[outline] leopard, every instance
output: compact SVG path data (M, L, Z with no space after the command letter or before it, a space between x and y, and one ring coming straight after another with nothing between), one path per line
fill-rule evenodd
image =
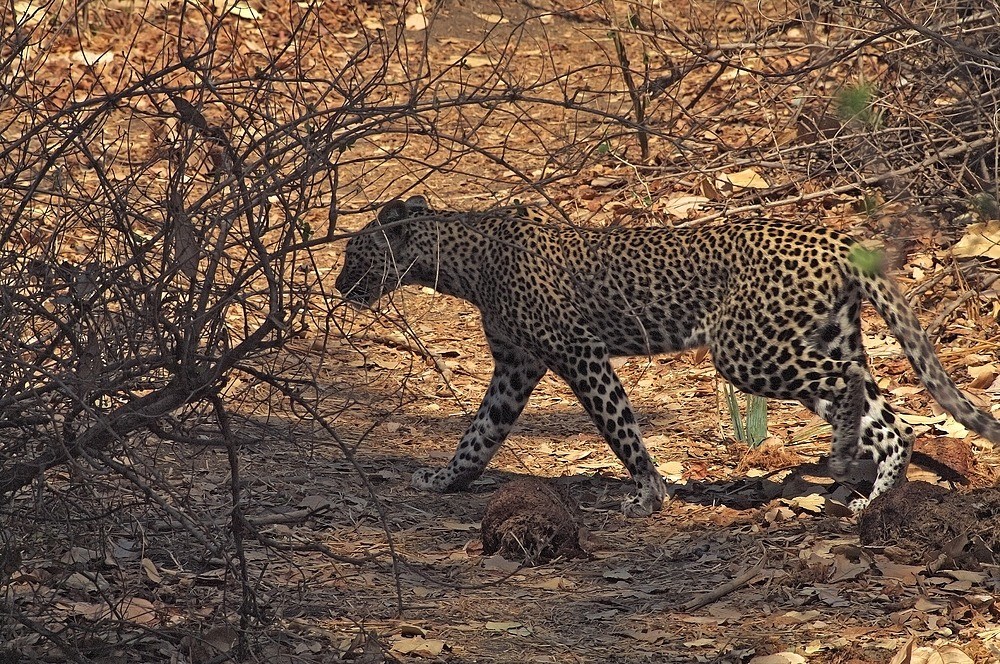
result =
M613 366L612 358L656 355L707 347L718 374L744 393L773 399L797 401L829 423L832 431L828 468L832 477L844 479L861 460L874 459L876 470L871 490L848 504L856 513L905 480L916 435L887 402L869 368L861 327L862 304L868 300L884 321L930 395L963 426L995 443L1000 442L1000 422L970 402L946 371L912 308L887 270L883 256L848 233L808 222L761 218L688 226L651 225L590 228L558 222L538 208L522 204L481 212L432 209L424 195L387 201L365 228L350 237L344 250L344 263L335 284L347 303L368 308L401 286L416 284L467 301L478 308L494 366L483 400L446 467L417 469L410 482L415 489L442 492L463 490L480 477L514 425L539 381L549 370L566 382L635 484L621 505L626 517L646 517L661 509L668 489L647 449L628 395Z

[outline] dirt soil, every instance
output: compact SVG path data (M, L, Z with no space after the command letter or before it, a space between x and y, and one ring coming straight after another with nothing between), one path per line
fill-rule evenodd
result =
M993 488L978 489L965 493L950 492L942 487L918 481L908 483L895 491L878 497L861 516L859 522L860 541L867 546L893 547L897 557L904 556L906 562L917 564L926 563L937 569L943 568L979 571L996 567L1000 560L1000 490Z

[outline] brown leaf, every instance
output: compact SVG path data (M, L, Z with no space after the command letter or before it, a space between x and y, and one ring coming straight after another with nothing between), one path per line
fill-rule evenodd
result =
M484 569L492 571L498 571L506 573L512 573L517 571L521 567L520 563L507 560L498 554L493 556L485 557L482 562Z
M194 228L187 213L183 211L179 211L171 215L173 223L171 235L173 252L172 258L179 267L182 273L190 279L194 280L197 276L200 248Z
M569 590L577 586L573 581L564 577L552 577L547 579L529 584L530 587L548 590Z
M141 565L148 579L155 584L159 585L162 581L162 577L155 564L151 559L143 557L141 561Z
M994 381L999 373L995 364L986 364L978 366L969 366L967 370L974 380L969 385L970 388L977 389L984 389L990 386Z
M672 638L675 634L659 629L653 629L649 630L625 630L624 634L634 639L649 643L658 643L666 640Z
M620 568L607 569L602 573L603 578L615 581L629 581L633 579L632 575L625 567L618 567Z
M829 580L832 583L858 578L869 571L870 566L867 562L863 561L859 563L852 562L848 557L842 554L836 554L834 561L834 568L831 576Z
M147 626L151 626L156 625L159 621L153 603L146 599L135 597L131 597L123 600L119 608L125 619L131 622Z
M731 193L744 189L765 189L771 187L767 180L753 169L745 169L731 174L725 173L721 174L716 178L715 185L716 189L725 194Z
M709 198L702 196L696 196L686 195L672 198L666 201L662 209L664 213L673 217L681 219L687 219L709 202Z
M974 660L957 647L951 645L929 646L914 648L914 640L912 639L891 659L890 664L974 664Z
M61 562L67 564L83 564L100 558L100 553L95 550L89 549L82 547L73 546L60 559Z
M403 654L424 658L435 658L439 656L446 647L446 643L438 639L426 639L422 637L409 637L395 641L392 645L391 650Z
M428 25L428 21L426 15L422 13L412 13L405 18L405 30L410 31L421 31L426 29Z
M888 561L877 561L875 564L884 577L898 580L905 584L910 585L915 584L918 576L925 568L924 566L908 565L895 563Z
M250 20L259 20L262 16L261 12L251 6L244 0L237 0L237 2L229 7L228 12L239 17L240 18Z
M956 257L963 258L981 257L995 259L1000 257L1000 221L991 221L987 223L978 223L969 225L966 229L965 235L952 248L952 252Z
M796 653L786 651L768 655L758 656L751 659L749 664L803 664L807 661L805 657Z

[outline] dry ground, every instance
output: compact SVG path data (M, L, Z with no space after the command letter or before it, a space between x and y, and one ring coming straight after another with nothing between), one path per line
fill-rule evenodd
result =
M859 548L855 520L823 503L836 489L810 463L826 450L826 434L808 435L809 414L800 407L772 404L769 429L774 436L762 452L749 452L720 434L721 415L711 363L691 356L629 360L618 367L639 413L650 449L673 482L674 499L651 519L627 520L617 510L628 484L619 466L565 386L552 377L543 380L507 444L471 493L437 496L416 493L407 486L409 472L420 466L445 463L487 384L490 365L474 311L460 303L421 293L408 293L408 319L428 348L447 357L448 380L378 333L332 353L370 375L399 375L411 367L402 408L395 408L396 389L383 395L394 402L379 418L376 393L341 421L376 422L358 452L385 502L397 551L408 563L402 571L404 600L410 605L402 620L383 622L394 610L389 572L373 585L383 591L382 601L353 607L343 617L343 627L367 616L366 626L397 635L403 623L416 625L447 645L444 661L747 661L751 656L792 650L814 661L887 661L913 636L920 644L957 643L979 661L991 661L996 578L986 573L926 573L922 567L896 563L891 552ZM559 478L581 505L591 535L592 559L563 561L510 573L517 567L481 554L477 525L492 490L511 477L526 474ZM699 610L684 610L685 603L749 572L747 584ZM344 573L372 589L371 571L345 568ZM339 550L356 555L373 549L357 545ZM987 466L996 456L982 453L975 462ZM321 464L311 464L310 476L322 475ZM934 477L915 468L911 476ZM350 543L351 533L332 538Z

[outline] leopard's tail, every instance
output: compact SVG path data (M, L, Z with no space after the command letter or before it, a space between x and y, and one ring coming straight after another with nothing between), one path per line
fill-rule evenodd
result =
M921 381L939 404L964 426L994 443L1000 443L1000 421L973 405L947 373L936 353L927 334L894 281L884 273L880 260L873 260L870 253L855 245L848 262L848 271L859 283L864 294L885 321L894 337L899 341L905 354Z

